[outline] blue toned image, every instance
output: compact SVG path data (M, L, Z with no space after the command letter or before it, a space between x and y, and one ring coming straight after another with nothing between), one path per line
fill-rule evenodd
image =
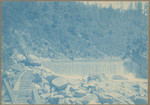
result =
M149 1L70 1L1 1L1 78L1 104L78 104L147 104L148 100L148 35Z

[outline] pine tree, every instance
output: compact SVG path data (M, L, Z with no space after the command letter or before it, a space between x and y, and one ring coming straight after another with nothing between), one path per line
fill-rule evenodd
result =
M133 3L131 2L130 1L129 10L133 10L134 8L133 7Z
M147 2L144 6L144 11L145 15L147 15L149 11L149 3Z

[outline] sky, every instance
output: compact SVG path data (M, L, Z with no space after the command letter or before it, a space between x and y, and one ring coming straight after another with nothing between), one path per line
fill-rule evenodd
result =
M87 2L92 5L93 4L97 3L99 6L99 4L103 7L109 7L111 3L112 5L112 6L114 9L121 8L121 4L124 10L126 10L130 5L131 1L84 1L83 3L87 4ZM144 9L144 5L149 2L147 1L142 1L142 9ZM137 1L132 1L133 7L134 9L135 7L135 2Z

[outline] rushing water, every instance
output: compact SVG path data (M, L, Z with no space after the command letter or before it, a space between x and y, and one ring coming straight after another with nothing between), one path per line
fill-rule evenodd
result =
M77 61L55 61L53 62L47 62L43 63L43 66L51 70L56 73L60 74L73 75L86 75L94 73L98 74L98 73L115 74L122 74L124 73L124 69L123 62L121 61L94 61L96 62L90 61L83 62Z

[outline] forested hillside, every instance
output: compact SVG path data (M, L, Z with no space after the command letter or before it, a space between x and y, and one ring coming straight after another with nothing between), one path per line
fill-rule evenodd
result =
M26 56L29 54L32 54L41 57L53 59L65 59L86 58L93 58L95 59L104 57L104 55L117 57L130 58L136 58L140 56L144 56L144 57L148 55L148 15L144 15L148 12L148 5L145 5L145 9L143 13L142 6L141 2L136 4L136 9L132 9L132 4L128 10L114 9L110 6L109 8L102 8L95 5L86 5L81 2L32 2L28 2L24 1L20 2L6 1L2 3L2 62L2 66L7 65L12 63L10 57L14 54L22 54ZM132 56L135 50L137 57Z

